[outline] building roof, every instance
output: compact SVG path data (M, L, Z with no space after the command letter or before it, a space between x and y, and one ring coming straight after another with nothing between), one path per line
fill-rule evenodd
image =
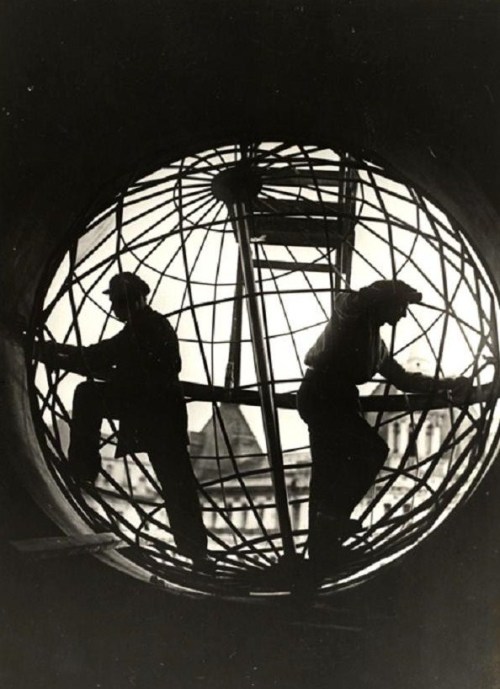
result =
M266 457L242 412L240 405L224 402L218 405L218 409L205 424L200 432L191 436L190 452L199 479L209 479L211 474L217 475L220 466L229 469L232 463L232 457L236 459L240 470L248 471L268 467Z

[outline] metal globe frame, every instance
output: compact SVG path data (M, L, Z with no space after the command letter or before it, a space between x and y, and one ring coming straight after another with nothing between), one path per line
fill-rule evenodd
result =
M103 292L110 277L121 269L137 272L151 285L150 303L164 313L176 329L188 375L182 375L188 407L201 409L212 432L213 454L192 456L205 516L215 515L223 527L209 530L209 549L218 566L216 578L194 573L173 544L154 472L141 454L123 457L120 481L109 470L118 427L112 422L103 425L102 449L107 458L93 494L84 496L67 470L66 448L74 374L49 369L35 359L31 362L33 409L46 461L59 488L91 529L117 532L123 542L122 554L143 568L150 580L189 594L213 594L239 598L279 596L290 592L299 559L307 555L307 525L297 523L294 513L307 508L308 443L294 444L295 393L304 372L303 355L327 321L336 292L359 288L377 279L401 278L423 290L424 303L410 310L410 322L388 333L389 352L401 360L420 348L433 376L466 375L473 381L466 403L457 409L446 396L400 394L380 379L362 388L362 407L380 433L402 422L410 428L409 440L395 462L389 462L357 512L366 529L347 543L353 557L326 578L318 592L328 593L361 580L417 544L473 492L493 460L498 446L498 301L490 279L465 232L423 193L383 166L347 152L319 146L266 142L221 146L159 165L150 173L131 180L104 209L71 238L32 319L41 338L83 346L114 334L117 326ZM241 408L264 448L261 452L235 451L236 442L227 425L227 409ZM418 447L429 417L438 409L446 429L440 445L427 452ZM376 512L385 496L397 493L400 497L382 516ZM237 505L229 496L239 495Z

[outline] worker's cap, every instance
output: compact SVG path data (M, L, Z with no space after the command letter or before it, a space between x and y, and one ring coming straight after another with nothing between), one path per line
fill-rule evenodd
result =
M403 281L399 280L379 280L360 290L360 294L370 303L392 302L394 301L408 304L413 303L420 303L422 300L422 293L418 291Z
M149 286L138 276L130 272L121 272L111 278L108 289L103 292L109 295L110 299L126 296L146 296L150 290Z

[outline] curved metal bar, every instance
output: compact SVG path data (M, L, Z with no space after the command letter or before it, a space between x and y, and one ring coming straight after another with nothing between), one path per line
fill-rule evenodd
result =
M136 182L129 181L111 203L87 225L82 236L71 247L54 280L54 293L40 309L37 320L51 340L59 303L68 322L57 330L64 342L87 340L83 326L88 313L98 314L102 338L109 332L109 313L94 293L98 284L115 268L146 272L153 277L152 301L162 297L162 286L167 279L179 297L167 317L190 315L197 334L179 333L180 343L196 342L201 349L206 383L184 382L186 401L212 403L215 435L219 428L229 451L206 458L200 488L204 511L219 515L220 523L210 534L210 554L217 559L218 580L210 584L195 576L173 545L155 536L168 533L168 524L150 513L163 507L134 483L137 470L157 490L156 478L140 457L128 456L121 478L96 491L96 508L86 504L68 473L60 425L71 420L65 396L73 381L65 374L32 364L34 406L38 403L40 432L52 477L87 525L114 530L129 544L127 556L141 564L159 581L163 577L189 593L194 589L245 597L256 587L253 571L274 566L274 558L286 553L305 551L307 530L291 528L289 507L309 502L304 486L287 496L290 471L307 473L311 464L302 453L284 462L278 427L278 410L296 409L295 392L275 393L276 388L294 390L299 384L302 351L307 335L327 320L328 295L341 286L340 274L333 285L332 249L329 234L339 227L356 228L356 237L344 241L360 273L387 278L387 267L357 237L380 241L390 254L389 270L403 279L414 275L434 290L426 307L439 315L427 326L413 318L418 336L390 349L396 354L425 339L439 373L451 335L448 320L461 336L467 357L462 369L476 383L484 378L481 356L491 353L495 371L493 383L472 386L466 403L456 408L445 395L391 394L386 384L383 394L360 397L361 412L377 414L376 429L383 429L397 419L412 417L414 440L430 412L444 409L446 428L439 447L415 454L401 447L387 476L382 475L360 508L372 522L364 534L349 541L354 561L333 573L325 591L355 580L412 546L475 487L491 463L500 438L493 413L500 392L495 294L478 258L460 230L437 213L427 198L378 165L321 147L277 143L242 147L233 144L192 155ZM215 328L216 311L231 303L239 314L246 305L252 332L242 338L236 326L230 340L234 349L250 341L256 354L257 380L226 376L226 387L211 384L219 374L216 348L229 342ZM257 453L233 452L234 444L218 406L222 403L262 408L271 468L244 468L244 461ZM252 216L264 213L267 224L276 216L275 240L287 217L296 218L312 237L323 220L325 232L320 245L257 247L263 258L252 265ZM253 208L250 199L214 200L214 179L222 172L235 167L242 158L261 176L264 207ZM274 376L270 344L282 336L291 337L289 380ZM310 294L314 324L296 323L283 296ZM222 243L234 244L247 262L246 295L222 253ZM265 299L279 297L284 332L267 333ZM427 251L439 260L440 272L434 281L422 272L420 254ZM202 263L211 248L219 246L215 278L207 275ZM268 531L261 518L263 509L280 510L280 521ZM459 310L455 302L462 293L478 307L473 313ZM387 495L392 507L384 517L376 516L381 498ZM232 517L248 511L260 525L260 535L253 524ZM241 499L248 503L234 505L224 498L226 488ZM103 436L101 446L113 448L114 436ZM180 256L185 266L182 276L175 270ZM151 524L155 532L144 534L144 524ZM410 506L410 517L396 515ZM440 319L445 323L442 334L437 333ZM211 317L209 333L203 325ZM342 264L337 250L336 269Z
M436 394L412 393L414 394L397 394L361 396L360 401L361 410L365 413L381 411L390 412L415 412L429 410L448 409L451 403L449 398ZM260 395L258 391L241 389L236 388L229 390L222 386L209 386L188 381L182 382L185 397L192 401L228 402L238 404L253 406L260 406ZM466 405L487 402L491 397L492 384L472 387ZM296 393L275 393L275 403L277 408L286 409L296 409Z

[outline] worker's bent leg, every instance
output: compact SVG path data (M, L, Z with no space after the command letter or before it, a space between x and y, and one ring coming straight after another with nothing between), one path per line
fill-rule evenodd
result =
M325 548L332 546L331 540L335 540L335 519L340 529L337 539L341 540L343 524L347 522L352 511L361 500L372 485L387 456L388 449L385 443L368 423L357 414L344 417L342 424L310 426L312 465L310 495L310 527L309 549L311 558L318 557Z
M358 416L345 420L343 425L327 428L310 427L311 451L313 462L311 481L311 502L320 511L349 516L352 511L373 484L387 457L388 448L385 442L365 420Z
M101 459L99 451L101 423L104 417L112 418L117 416L116 409L117 403L108 384L100 382L87 381L78 385L75 391L73 402L70 442L68 454L70 468L78 480L94 482L99 474Z
M172 532L178 549L181 554L197 561L207 556L207 533L203 522L201 508L197 491L197 483L184 437L167 439L161 446L156 445L148 450L150 460L161 486Z

